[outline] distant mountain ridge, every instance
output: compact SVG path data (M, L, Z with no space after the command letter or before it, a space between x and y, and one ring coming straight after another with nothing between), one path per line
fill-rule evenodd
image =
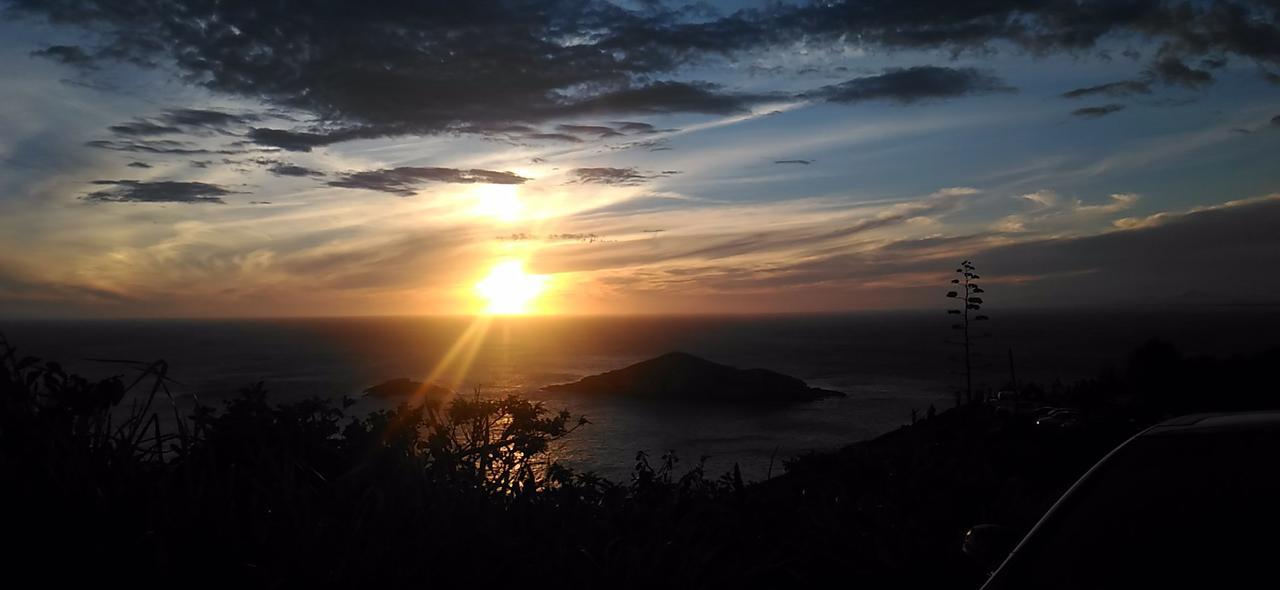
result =
M548 386L543 390L662 399L770 402L797 402L846 395L840 392L812 387L797 378L766 369L740 369L681 352L672 352L627 367L583 378L575 382Z

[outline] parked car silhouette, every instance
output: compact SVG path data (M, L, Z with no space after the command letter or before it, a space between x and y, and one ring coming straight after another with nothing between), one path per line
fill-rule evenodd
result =
M1037 427L1046 428L1068 429L1079 425L1081 418L1081 414L1078 410L1066 408L1056 408L1037 416L1034 423Z
M1276 586L1275 561L1280 554L1280 412L1196 415L1171 420L1149 428L1116 448L1075 483L1013 550L983 586L984 590L1022 589L1205 588ZM965 553L996 564L1009 536L1007 530L990 524L972 528L965 538Z

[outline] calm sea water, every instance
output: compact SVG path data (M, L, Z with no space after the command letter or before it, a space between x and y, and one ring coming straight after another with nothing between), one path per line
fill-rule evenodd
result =
M486 395L519 392L587 417L591 422L568 439L560 453L567 462L619 479L626 477L638 450L656 456L675 449L685 466L705 456L710 473L724 472L737 462L748 477L758 479L781 471L782 460L806 451L831 449L892 430L932 404L940 410L951 405L951 388L958 384L955 346L948 345L950 318L941 312L749 317L662 317L496 318L483 327L472 318L373 318L207 321L0 321L0 331L24 353L58 361L89 377L122 373L121 367L88 359L168 360L181 403L217 403L243 386L262 380L277 399L354 395L369 386L394 377L432 378L466 392L478 388ZM996 314L979 349L985 354L978 383L996 386L1008 378L1010 349L1019 379L1066 380L1091 375L1108 362L1121 363L1129 350L1150 338L1170 339L1188 353L1217 355L1252 352L1280 344L1280 315L1271 307L1060 312L1015 311ZM849 396L779 408L642 401L539 391L543 385L568 381L677 350L740 367L764 367L797 376L814 385L846 392ZM387 402L365 399L352 410L365 412Z

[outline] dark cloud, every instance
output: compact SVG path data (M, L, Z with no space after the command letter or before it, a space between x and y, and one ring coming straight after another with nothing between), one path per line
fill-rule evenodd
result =
M258 118L254 115L240 115L206 109L170 109L153 118L138 119L108 127L108 130L117 135L133 137L147 137L191 133L207 135L211 131L227 133L228 128L244 125Z
M529 141L557 141L575 143L581 143L591 140L600 140L631 135L645 135L675 130L667 129L658 129L649 123L629 122L617 122L609 125L601 124L592 124L568 123L556 125L553 131L546 131L530 125L503 125L494 127L471 125L458 130L462 133L473 133L514 142Z
M1126 106L1119 104L1109 104L1097 106L1080 108L1072 111L1070 115L1086 118L1098 118L1112 114L1123 110Z
M217 185L200 182L186 182L166 181L148 182L133 180L101 180L92 183L96 185L104 185L114 187L93 192L81 197L84 200L94 202L176 203L209 203L224 204L222 197L235 192Z
M267 169L270 173L276 176L297 177L321 177L327 174L321 171L297 165L284 162L277 162L268 166Z
M1152 93L1151 82L1143 80L1126 80L1087 87L1079 88L1063 93L1061 97L1070 99L1101 95L1119 97L1129 96L1137 94L1147 95Z
M163 125L147 121L140 120L111 126L108 129L112 132L119 135L136 136L150 136L182 133L182 129L171 125Z
M1207 71L1194 69L1177 57L1166 57L1159 60L1152 65L1151 71L1155 76L1166 84L1182 86L1195 89L1211 84L1214 80L1212 74Z
M691 113L714 114L733 114L747 111L754 105L773 100L787 98L781 94L737 93L726 91L720 85L704 82L661 81L641 86L627 88L602 94L563 107L564 114L629 113L652 114Z
M1274 84L1280 85L1280 74L1274 72L1266 71L1262 74L1266 80Z
M319 177L326 176L325 172L298 165L288 162L273 158L259 157L243 160L223 159L222 163L227 165L248 164L256 164L263 167L270 173L276 176L293 177ZM241 168L242 173L249 169Z
M1275 115L1270 121L1272 126L1275 127L1280 127L1280 115Z
M678 174L680 171L666 170L659 173L652 173L642 172L634 168L592 167L586 168L575 168L569 172L574 178L574 182L582 184L598 184L622 186L635 186L643 184L656 178Z
M1013 90L994 75L971 68L955 68L932 66L919 66L908 68L891 68L878 75L855 78L839 84L823 87L804 96L837 103L854 103L871 100L886 100L905 104L928 100L934 100L997 92L1007 92Z
M813 160L803 159L787 159L785 160L776 160L772 163L777 164L788 164L809 165L813 163Z
M40 57L50 59L69 66L87 69L92 69L96 67L93 58L80 47L72 45L55 45L40 50L32 51L30 55L36 57Z
M127 164L128 167L141 168L152 168L151 165L144 162L135 161Z
M621 89L571 103L549 106L541 113L530 107L519 116L541 120L552 118L616 113L661 114L692 112L711 114L726 114L747 111L753 104L781 97L775 95L739 94L723 91L719 86L707 83L657 82L651 84ZM582 137L566 132L562 128L577 128L580 133L590 128L595 139L623 134L615 129L612 133L604 132L603 126L560 125L561 132L539 132L529 125L495 124L470 124L458 127L407 125L397 123L325 129L292 130L265 128L251 128L247 135L254 143L294 151L308 152L313 149L345 141L420 133L434 133L451 130L456 132L506 136L514 140L558 141L577 143L584 141ZM634 133L658 132L651 125L631 123Z
M552 140L579 143L589 140L598 140L631 135L647 135L675 130L665 129L658 129L652 124L636 122L618 122L610 125L560 124L555 127L555 132L541 132L526 126L511 126L491 132L505 134L509 139ZM623 147L633 147L632 142Z
M346 128L330 130L291 130L255 127L248 130L247 136L253 143L282 149L287 151L308 152L315 148L357 139L370 139L397 134L390 130L367 127Z
M463 170L450 168L428 167L397 167L399 168L354 172L343 174L336 180L328 182L329 186L380 191L405 196L412 196L420 186L431 182L470 184L477 183L500 184L521 184L529 180L512 172L477 169Z
M169 124L190 127L202 127L223 128L246 124L260 119L257 115L247 114L234 114L216 110L184 108L167 110L157 118Z
M1190 68L1183 60L1243 56L1261 64L1280 64L1280 8L1274 0L1225 0L1214 2L1168 0L986 1L982 2L871 0L790 3L777 1L715 17L701 9L648 6L632 10L605 0L497 0L461 3L362 3L321 1L302 9L292 3L249 0L131 0L10 0L16 14L40 14L56 24L81 26L103 42L92 51L48 53L54 59L109 59L140 64L173 63L183 77L216 92L247 97L315 117L323 126L258 130L253 141L300 152L339 141L396 135L441 133L514 124L539 124L602 114L733 113L779 97L739 92L700 81L671 79L686 66L792 44L889 50L903 48L958 52L1002 50L1009 47L1042 55L1057 52L1101 55L1104 40L1147 39L1163 48L1151 71L1163 81L1197 88L1213 81L1207 71ZM963 69L941 68L853 80L810 93L840 103L876 98L905 102L1003 90L998 81L965 73Z

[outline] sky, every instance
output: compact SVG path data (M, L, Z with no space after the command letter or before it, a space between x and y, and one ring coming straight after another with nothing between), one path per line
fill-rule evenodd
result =
M954 1L698 2L571 0L432 2L73 0L0 0L0 317L233 317L505 313L770 313L939 308L959 260L972 260L983 277L989 308L1200 303L1275 303L1280 286L1280 1L1217 2L1012 0Z

